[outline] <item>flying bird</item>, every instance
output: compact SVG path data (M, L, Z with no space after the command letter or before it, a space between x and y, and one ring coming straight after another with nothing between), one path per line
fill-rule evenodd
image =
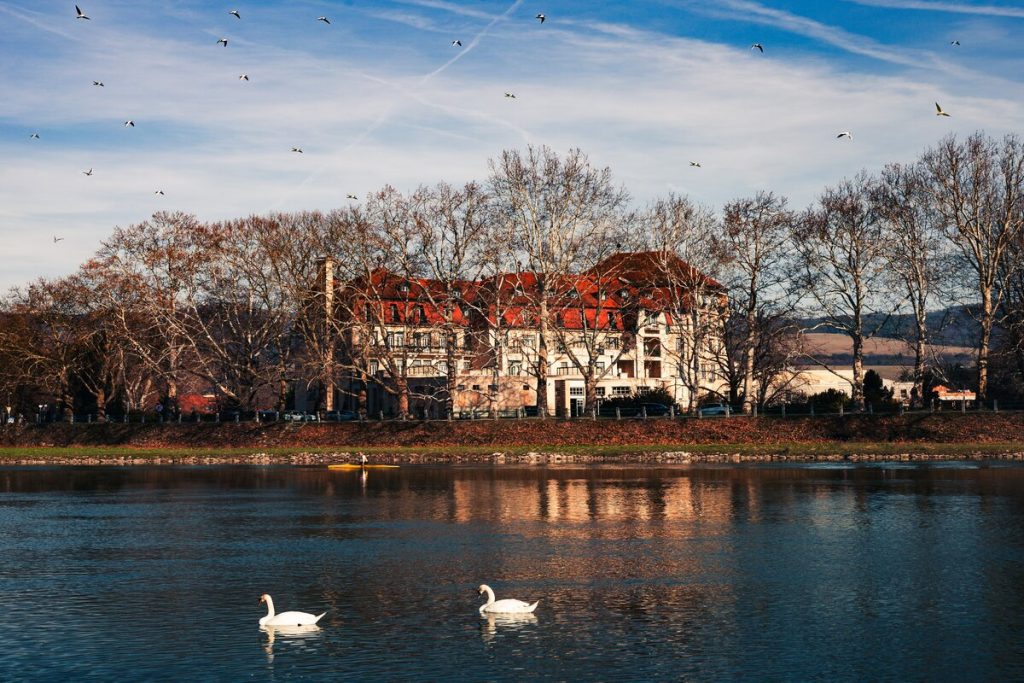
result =
M30 139L39 139L40 137L38 133L34 133L30 134Z
M105 87L103 82L94 80L92 82L93 86L104 87Z
M755 43L751 45L751 50L756 49L763 53L764 51L763 45L760 43Z
M512 93L508 92L505 92L504 95L505 98L516 98L516 95Z
M92 176L93 174L93 169L91 168L87 171L83 171L82 173L87 176Z
M249 78L247 74L241 74L239 77L240 80L249 81Z
M156 195L159 195L164 196L165 194L163 190L157 190L153 193Z
M230 14L234 16L238 19L241 19L240 14L236 9L235 11L234 9L229 11L229 15Z
M222 38L217 41L218 44L222 44L226 48L228 44L228 39L224 38Z
M461 40L453 40L451 44L453 45L451 46L462 46Z
M328 17L324 16L321 16L317 18L317 20L329 25L331 24L331 22Z
M354 194L349 193L346 196L347 199L358 200L358 197Z
M538 13L535 18L538 19L541 24L543 24L544 23L546 19L546 15L542 13Z
M56 243L65 239L63 238L58 238L58 237L54 235L53 238L53 242Z
M951 116L947 112L943 111L939 104L940 103L935 102L936 111L936 115L939 116L949 117Z
M700 168L701 166L700 162L691 161L689 164L691 167L695 167Z
M297 147L292 147L291 150L292 152L299 153L303 153L303 151L301 148Z
M949 44L952 46L960 46L960 41L958 40L954 40Z
M135 127L134 121L132 120L128 120L124 122L124 126L127 127Z
M848 131L844 131L839 133L836 137L841 138L845 137L850 139L851 141L853 138L852 133Z
M76 19L79 19L90 20L90 17L86 16L82 10L76 5L75 7L76 11Z

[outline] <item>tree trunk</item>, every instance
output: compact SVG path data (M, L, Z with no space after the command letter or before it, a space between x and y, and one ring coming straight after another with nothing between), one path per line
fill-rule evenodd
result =
M985 401L988 396L988 372L990 343L994 317L991 287L982 287L982 310L981 329L977 357L978 382L977 393L978 400Z
M546 302L542 301L540 308L540 326L537 353L537 366L536 370L537 380L537 407L538 417L543 418L548 417L548 394L547 390L548 376L548 351L547 347L548 337L548 310Z
M595 376L595 369L592 362L588 366L587 371L584 375L585 391L585 410L588 414L597 407L596 383Z
M458 372L456 354L457 334L454 330L449 330L446 335L446 355L447 371L446 376L447 390L444 405L444 418L450 418L454 415L455 397L455 393L457 390Z
M851 336L853 344L852 359L852 370L853 374L852 389L852 399L855 409L860 410L864 409L863 392L863 351L864 341L862 335L854 332Z

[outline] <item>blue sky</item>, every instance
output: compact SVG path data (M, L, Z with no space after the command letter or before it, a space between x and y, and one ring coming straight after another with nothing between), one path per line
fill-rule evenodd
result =
M712 207L765 188L785 195L799 208L809 204L827 183L893 161L909 161L949 132L1024 133L1024 64L1017 41L1024 30L1024 3L1007 1L821 0L448 1L440 0L342 1L78 0L89 21L75 19L75 1L0 0L0 289L74 271L117 226L143 221L156 210L184 210L208 221L281 210L334 209L389 182L402 190L443 180L454 183L487 178L488 162L504 149L546 144L561 152L579 146L629 190L638 206L675 191ZM935 100L952 116L935 117ZM853 131L853 141L834 137L843 129Z

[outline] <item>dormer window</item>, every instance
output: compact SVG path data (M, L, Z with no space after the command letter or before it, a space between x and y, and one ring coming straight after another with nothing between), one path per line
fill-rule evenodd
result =
M629 290L625 289L621 289L618 293L619 298L623 301L628 301L630 298L630 294Z
M410 290L409 283L403 282L398 285L398 290L400 293L407 294Z

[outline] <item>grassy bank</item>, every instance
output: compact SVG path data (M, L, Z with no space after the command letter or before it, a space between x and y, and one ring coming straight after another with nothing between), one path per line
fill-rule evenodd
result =
M673 460L685 453L699 460L701 456L729 456L754 459L777 456L790 460L810 460L880 456L909 457L913 459L999 457L1024 454L1024 442L947 443L829 442L781 442L768 444L688 444L684 443L616 445L525 445L494 447L467 446L421 447L404 446L390 447L373 446L350 448L328 447L273 447L256 451L251 448L145 448L130 446L23 447L0 447L0 464L35 462L69 463L80 462L135 460L158 462L190 461L283 462L298 458L317 462L321 460L350 460L363 453L371 460L382 459L411 462L427 460L490 461L497 455L513 459L534 454L559 455L597 460L609 460L647 456L654 458L667 455Z
M820 459L838 456L877 456L910 454L940 456L989 454L995 456L1024 452L1024 413L948 413L894 415L860 415L805 417L751 417L632 420L489 420L442 422L401 421L330 424L303 423L145 424L59 424L6 426L0 430L0 462L131 458L157 460L215 458L243 460L254 456L301 463L300 455L325 457L333 453L356 453L413 461L417 458L482 460L498 452L510 457L523 457L536 452L593 458L638 457L645 454L684 452L700 456L725 455Z

